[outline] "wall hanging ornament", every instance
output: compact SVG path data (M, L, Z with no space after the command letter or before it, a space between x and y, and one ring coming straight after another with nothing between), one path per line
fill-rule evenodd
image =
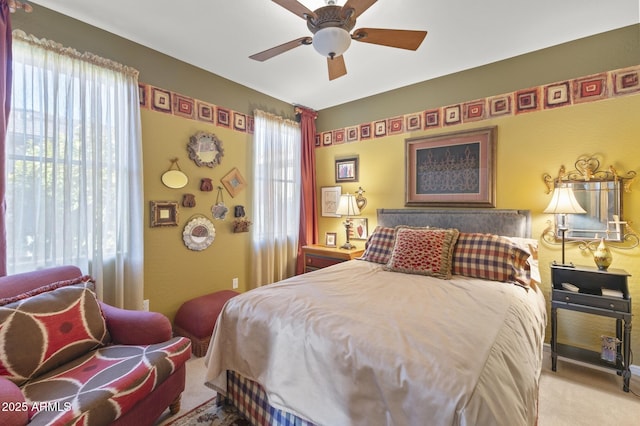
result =
M249 227L252 223L245 217L245 210L244 206L240 205L236 205L234 208L234 216L235 218L233 224L233 229L234 233L248 232Z
M213 168L220 164L224 153L222 146L222 143L214 134L201 131L190 137L190 138L187 148L190 157L199 167L205 166Z
M163 184L169 188L176 189L183 188L188 182L188 178L186 174L182 172L178 164L178 160L179 159L175 158L171 160L171 165L167 171L162 175L161 179Z
M246 187L246 182L240 173L238 169L234 167L230 172L221 179L221 181L231 196L234 197L241 191Z
M222 187L219 186L217 195L216 200L216 204L212 206L212 213L214 218L217 219L224 220L228 212L228 208L226 207L224 203L222 191Z
M200 215L196 215L187 222L183 231L183 240L185 244L190 250L199 251L203 250L209 247L215 238L216 232L213 224L207 217Z
M184 194L183 197L182 203L183 207L192 208L196 206L195 195L193 194Z
M364 208L365 208L367 204L367 200L364 196L363 193L364 195L365 190L360 186L356 192L356 203L361 212Z
M212 191L213 189L212 179L210 178L202 178L201 180L200 189L201 191L208 192Z

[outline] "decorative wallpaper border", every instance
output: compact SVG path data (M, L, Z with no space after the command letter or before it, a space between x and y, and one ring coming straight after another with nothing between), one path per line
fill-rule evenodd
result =
M318 133L315 142L316 147L324 147L338 144L370 140L396 134L416 131L437 129L471 122L516 115L597 101L640 93L640 65L632 67L616 70L516 91L511 93L426 110L418 112Z
M634 94L640 94L640 65L516 91L511 93L435 108L318 133L315 142L316 147L324 147L338 144L364 141L402 133L443 128L471 122L516 115L603 100ZM140 108L204 122L236 131L250 134L254 134L254 116L246 114L189 97L144 83L139 83Z
M160 88L139 82L139 90L140 108L173 115L189 119L201 121L220 127L228 128L243 133L253 134L254 130L254 120L253 116L235 111Z

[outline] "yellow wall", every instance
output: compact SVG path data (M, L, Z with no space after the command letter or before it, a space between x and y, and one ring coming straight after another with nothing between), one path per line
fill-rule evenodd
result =
M214 221L218 235L210 248L200 253L187 250L181 239L182 228L190 216L198 213L210 216L209 208L215 201L215 192L204 195L198 190L200 177L210 177L216 182L232 167L237 166L249 182L249 135L161 113L142 110L145 191L145 298L150 299L151 308L173 317L180 304L189 298L231 286L231 279L238 276L241 290L246 289L250 268L249 234L231 234L230 221ZM600 154L620 170L640 170L640 134L637 113L640 109L640 95L486 121L473 125L462 125L428 134L490 125L498 125L497 208L530 208L534 214L534 235L541 233L549 216L541 214L549 199L541 180L542 172L556 173L560 163L570 167L578 156L585 153ZM404 88L320 111L317 126L322 131L508 92L528 87L636 65L640 46L639 25L628 27ZM293 114L291 105L255 91L35 4L33 14L12 14L13 26L32 34L118 61L140 70L140 81L247 114L257 107L286 117ZM375 225L375 207L404 207L404 139L428 133L416 132L317 150L318 186L334 186L333 159L355 153L360 156L360 183L343 185L343 190L352 192L361 184L370 202L363 214L370 219L370 231ZM200 130L213 132L224 142L225 154L222 165L212 171L199 168L187 158L186 147L189 136ZM149 200L179 201L186 190L196 194L197 207L193 209L180 208L179 227L149 228ZM583 345L592 345L602 329L610 334L607 322L571 318L569 322L561 318L561 338L570 337ZM640 312L640 248L627 252L614 250L613 267L626 269L632 274L631 291L634 298L634 312ZM175 156L191 180L185 190L170 190L161 184L160 177ZM640 218L640 187L625 197L625 218L637 223ZM545 291L549 292L547 263L559 257L559 249L542 245L540 255ZM328 231L338 232L339 243L345 239L339 219L320 218L320 238ZM244 204L251 219L250 187L235 199L224 193L227 205ZM591 264L591 259L570 247L566 256L577 264ZM640 326L633 330L633 349L640 354ZM583 330L593 328L586 337Z
M210 208L216 203L217 189L211 192L200 191L200 178L211 178L215 188L221 184L219 180L235 166L248 182L251 178L251 165L249 157L251 135L204 123L143 109L142 115L145 209L145 298L150 300L150 309L164 313L172 318L181 304L191 298L223 289L231 289L232 278L237 277L239 281L239 291L246 290L249 274L250 233L232 233L233 205L249 206L251 197L250 187L242 191L234 198L223 188L223 197L225 204L230 210L225 220L214 220ZM214 133L222 142L224 154L220 165L214 168L199 167L188 157L187 148L189 137L199 131ZM182 241L182 230L192 216L198 214L203 215L213 221L217 235L210 247L201 251L190 251ZM150 201L175 201L179 203L178 227L150 227ZM181 189L170 189L162 184L161 176L171 165L171 158L178 158L180 168L190 178L187 186ZM196 196L196 207L187 209L181 205L182 197L186 192ZM246 208L247 217L251 219L251 208Z
M376 225L376 208L404 208L405 139L415 137L488 126L497 126L497 153L496 208L531 210L533 218L533 236L538 239L552 217L541 213L550 200L541 176L546 172L555 177L561 164L572 170L576 159L582 154L598 154L603 160L603 169L612 164L619 172L640 171L640 121L637 116L640 109L640 95L603 101L485 121L443 129L407 133L376 139L316 149L317 187L336 185L334 175L334 159L355 154L359 156L359 182L340 185L343 192L353 192L362 185L368 202L362 216L368 218L370 233ZM616 333L611 320L564 311L559 313L559 337L564 342L595 349L599 348L600 335ZM630 250L613 250L613 268L623 268L631 274L630 287L634 312L640 312L640 247ZM544 291L549 301L550 287L549 264L554 260L560 260L560 246L551 247L541 242L539 256ZM624 219L640 225L640 183L636 183L631 192L624 194ZM338 245L345 241L345 233L340 219L321 217L319 221L319 234L322 242L325 232L338 232ZM592 258L574 246L567 246L566 259L580 265L594 266ZM632 350L640 354L640 326L632 329ZM355 241L361 248L365 241Z

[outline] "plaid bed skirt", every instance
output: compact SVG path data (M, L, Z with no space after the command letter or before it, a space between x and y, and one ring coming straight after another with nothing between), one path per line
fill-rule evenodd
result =
M313 424L294 415L275 408L269 405L265 391L259 384L242 376L235 372L231 371L227 371L227 400L254 426L314 426Z

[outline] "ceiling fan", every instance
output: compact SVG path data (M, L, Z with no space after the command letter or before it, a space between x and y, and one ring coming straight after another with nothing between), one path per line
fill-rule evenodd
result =
M356 23L356 19L378 0L347 0L343 7L336 5L336 0L325 0L327 5L312 11L296 0L273 0L274 2L307 21L307 27L314 35L313 37L305 36L252 55L249 58L259 61L264 61L299 46L312 44L319 53L327 58L329 80L333 80L347 74L343 53L349 48L351 40L416 51L428 33L424 31L370 28L363 28L357 29L350 34Z

